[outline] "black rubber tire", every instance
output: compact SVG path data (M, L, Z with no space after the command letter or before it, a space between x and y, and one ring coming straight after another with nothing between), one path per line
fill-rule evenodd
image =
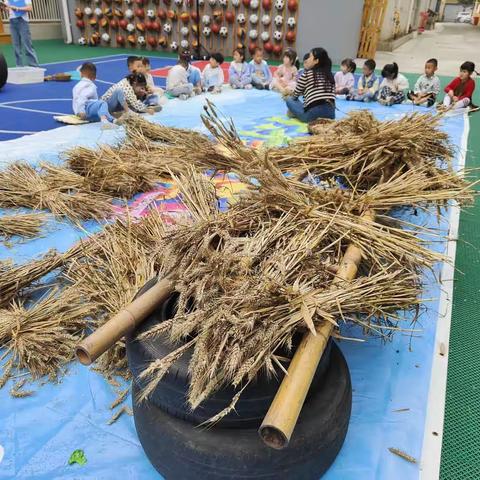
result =
M1 52L0 55L0 89L6 84L8 76L8 67L5 58Z
M208 429L196 428L189 423L171 416L149 402L138 403L134 401L133 407L136 430L147 457L158 472L167 480L238 480L251 479L274 480L318 480L332 464L341 448L347 432L351 412L352 392L349 370L344 358L338 347L333 343L331 354L331 362L321 385L305 404L288 447L281 451L270 449L261 442L256 429L226 429L215 427ZM133 383L133 398L137 397L138 387Z
M225 387L209 397L195 410L191 411L187 404L187 395L189 384L188 367L192 353L191 349L185 353L170 369L148 399L152 403L173 416L198 425L208 420L228 406L236 391L231 387ZM276 378L268 377L264 372L245 389L234 411L222 419L218 424L223 428L258 428L262 422L285 374L278 368ZM173 295L153 314L142 323L137 330L127 337L126 346L129 367L134 380L140 385L139 375L150 362L165 356L173 350L172 345L164 338L159 338L143 341L136 340L136 336L148 330L160 322L172 317L175 306L176 299ZM314 389L322 380L323 376L329 365L331 342L329 342L318 367L310 390ZM140 295L154 285L157 279L151 279L136 295ZM302 336L299 335L297 340L298 344Z

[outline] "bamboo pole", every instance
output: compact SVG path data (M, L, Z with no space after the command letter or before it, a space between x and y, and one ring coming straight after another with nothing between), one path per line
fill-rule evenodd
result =
M325 322L316 328L316 335L310 332L305 334L290 364L288 371L283 380L259 430L259 434L265 444L272 448L280 450L287 447L296 424L315 373L328 341L333 331L334 325L329 322ZM349 281L355 278L362 258L362 250L356 246L350 243L338 268L336 276L331 285L332 290L339 284L345 281ZM370 222L374 221L375 213L369 210L361 216L362 221Z
M89 365L110 348L121 338L132 331L149 315L160 305L165 301L174 290L174 283L171 277L167 277L157 283L94 332L86 338L76 347L75 352L78 360L85 365Z

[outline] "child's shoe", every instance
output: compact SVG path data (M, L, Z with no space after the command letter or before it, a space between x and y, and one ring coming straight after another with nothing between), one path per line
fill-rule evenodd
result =
M183 101L184 101L190 98L190 96L186 94L180 94L178 98Z
M245 90L250 90L254 87L250 84L246 85L245 88L244 86Z

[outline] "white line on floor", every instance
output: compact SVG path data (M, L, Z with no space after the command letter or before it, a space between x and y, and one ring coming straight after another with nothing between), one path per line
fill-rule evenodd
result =
M449 223L450 227L446 255L448 259L444 264L441 273L441 293L438 312L437 329L435 338L432 368L428 399L419 480L425 480L439 479L441 460L447 380L449 345L453 299L453 294L455 267L455 257L458 237L460 214L460 208L457 204L450 208ZM465 114L465 124L460 151L459 168L461 174L465 166L468 145L469 125L469 116Z
M11 134L16 134L29 135L34 134L39 132L33 131L25 131L7 130L0 130L0 133Z
M0 103L0 106L6 105L5 106L9 105L26 103L41 102L62 101L67 101L71 102L73 100L70 98L58 98L56 99L47 98L43 99L37 99L17 100L4 102Z
M41 66L57 65L65 63L82 62L97 60L107 59L111 58L113 60L109 60L102 62L95 62L98 63L105 63L109 61L118 61L122 58L115 58L114 60L114 57L123 57L125 60L128 56L124 54L113 54L115 55L110 55L95 57L86 58L80 59L76 59L60 61L41 64Z
M13 110L25 111L29 112L46 114L53 115L65 115L65 112L56 112L40 110L13 106L4 104L0 104L0 108L12 109Z

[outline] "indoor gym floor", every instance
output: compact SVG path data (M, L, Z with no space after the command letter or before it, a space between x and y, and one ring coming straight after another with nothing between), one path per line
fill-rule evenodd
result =
M480 479L480 422L478 413L480 409L480 374L480 310L476 304L480 282L479 264L480 260L479 246L480 207L477 198L476 206L461 214L459 240L457 249L452 324L449 351L449 365L441 476L442 480ZM64 84L56 83L27 86L8 85L0 91L0 140L7 140L22 136L21 132L30 133L57 127L51 115L58 113L70 113L72 81ZM36 41L35 46L42 62L46 62L47 73L73 70L87 57L95 58L99 68L98 78L104 82L118 81L126 72L125 57L139 52L135 50L116 50L100 47L93 49L71 45L64 45L60 40ZM473 114L470 119L471 124L466 167L480 168L480 136L474 134L480 132L480 114ZM174 64L175 58L149 53L154 69ZM9 64L13 65L13 54L10 46L1 46ZM99 92L106 90L109 83L99 83ZM480 86L475 95L476 104L480 103ZM442 85L446 84L451 78L441 77ZM479 178L479 171L470 174L473 179ZM418 75L407 75L411 82Z

